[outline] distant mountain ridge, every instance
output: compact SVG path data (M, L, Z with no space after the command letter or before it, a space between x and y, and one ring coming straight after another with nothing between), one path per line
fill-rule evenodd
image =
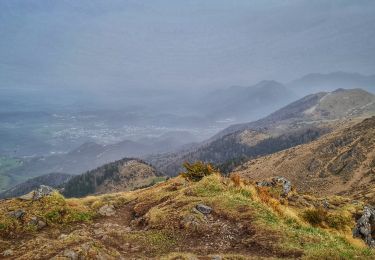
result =
M73 150L65 154L60 154L42 157L28 158L24 158L19 166L6 173L10 175L26 177L32 178L38 176L48 174L52 172L65 172L74 175L87 171L108 163L128 157L135 157L139 158L148 154L171 151L180 147L187 142L192 142L196 140L194 136L184 131L175 131L161 136L160 138L145 138L138 142L127 140L117 143L109 145L103 145L92 142L87 142ZM13 185L19 183L13 183Z
M63 184L63 195L67 197L81 197L92 194L112 193L114 192L127 191L146 186L151 185L164 176L161 173L155 170L152 166L141 160L130 158L125 158L114 162L106 164L95 169L79 175L74 176L70 180Z
M325 92L309 95L282 108L262 119L249 123L234 125L220 132L211 139L192 149L179 154L168 154L161 156L149 157L148 161L158 169L169 175L176 175L180 169L180 165L185 161L189 161L202 160L223 166L224 170L231 170L234 166L239 164L245 160L272 153L301 144L310 142L324 134L333 130L340 123L353 118L368 117L375 114L375 96L363 90L357 89L347 90L339 89L330 93Z
M13 197L17 197L25 194L37 188L41 185L46 185L55 188L57 188L65 183L74 176L71 176L73 175L62 173L51 173L49 174L48 174L29 179L25 182L19 184L1 193L0 194L0 199Z
M360 116L371 116L375 111L375 95L360 89L338 89L331 92L321 92L308 95L274 112L264 118L253 122L241 124L237 124L229 127L220 132L211 139L215 139L230 133L247 129L269 128L279 124L303 122L309 122L339 119Z
M72 175L60 173L52 173L32 178L9 189L1 193L0 194L0 199L6 198L17 197L26 194L42 185L46 185L58 189L67 197L80 197L92 194L98 194L125 191L131 190L151 185L161 180L165 179L163 175L157 171L150 165L140 159L128 158L123 158L123 159L106 164L103 165L97 168L78 175Z

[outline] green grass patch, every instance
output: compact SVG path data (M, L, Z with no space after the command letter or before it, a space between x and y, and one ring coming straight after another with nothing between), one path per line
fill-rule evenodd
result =
M194 193L198 196L203 197L211 197L219 195L223 192L225 188L223 184L220 181L220 176L215 175L211 175L204 178L195 185L194 185L192 189Z
M156 256L168 252L172 251L177 245L177 241L176 234L172 234L171 232L162 230L148 230L150 231L135 232L126 234L123 238L124 242L127 242L133 244L139 245L144 248L144 251L151 255Z
M50 196L45 197L37 201L24 201L16 199L10 200L6 202L5 206L0 209L0 233L4 235L10 232L29 232L33 231L33 226L29 224L31 219L35 217L45 222L50 226L68 225L75 222L85 222L90 221L95 217L95 213L85 206L81 204L69 205L63 196L58 193L55 193ZM25 215L20 219L16 219L10 216L8 212L19 209L24 209Z
M305 259L372 259L374 256L374 252L366 248L359 248L353 245L343 237L338 234L333 234L318 227L300 224L291 218L287 218L287 219L280 221L278 228L285 234L285 238L283 241L282 247L288 249L299 249L303 251Z

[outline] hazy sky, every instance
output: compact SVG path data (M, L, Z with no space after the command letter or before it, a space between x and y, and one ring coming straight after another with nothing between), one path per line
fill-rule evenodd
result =
M250 85L262 79L289 81L311 72L347 71L368 74L375 74L375 1L336 0L276 1L194 0L70 0L0 0L0 88L24 87L31 88L71 88L100 91L116 91L131 88L158 88L175 89L224 87L234 85Z

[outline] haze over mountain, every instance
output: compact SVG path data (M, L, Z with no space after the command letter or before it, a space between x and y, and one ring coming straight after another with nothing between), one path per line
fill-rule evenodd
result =
M321 92L308 95L278 110L266 117L256 121L248 123L234 125L227 128L215 135L212 139L234 132L252 128L267 128L271 127L276 128L282 128L282 125L291 125L301 123L315 124L317 120L318 123L338 119L342 119L346 117L371 116L375 110L375 95L360 89L338 89L331 92Z
M333 72L325 74L321 73L316 73L308 74L300 78L288 83L288 87L297 93L302 94L309 94L322 91L332 91L339 88L351 89L356 88L360 88L366 90L370 92L375 93L375 75L370 75L368 76L357 73L339 72Z
M337 88L362 88L373 92L375 40L373 29L375 4L371 1L269 1L242 1L230 2L222 0L194 1L169 1L147 2L110 0L105 3L97 0L46 2L42 0L5 0L0 2L0 136L3 144L0 148L0 154L7 157L44 156L69 152L87 142L95 142L101 145L118 143L125 140L133 141L178 130L192 132L201 142L231 124L257 120L299 97L320 91L330 91Z
M365 118L375 114L375 95L360 89L355 89L349 90L339 89L332 92L322 92L309 95L290 104L259 120L248 123L234 125L225 129L210 139L197 146L183 152L152 156L148 157L149 162L154 165L161 171L173 176L178 173L184 161L192 161L201 160L219 165L226 171L231 170L233 166L237 165L247 159L269 154L301 144L310 142L316 139L322 135L335 129L337 125L353 118Z
M0 175L9 179L7 182L1 183L0 190L19 183L28 178L48 174L52 172L62 172L74 175L80 174L89 170L92 170L104 164L118 160L127 157L140 157L154 153L164 153L179 148L185 144L196 141L195 137L185 132L172 132L167 134L163 135L158 138L145 138L138 142L127 140L118 143L107 145L103 145L92 142L86 142L75 149L67 153L45 156L39 156L28 158L19 159L18 165Z
M226 172L246 158L267 154L291 147L298 144L308 142L317 138L331 127L327 124L323 125L322 122L341 118L371 115L374 110L374 96L360 89L350 90L339 89L331 93L322 92L307 96L300 100L293 103L262 119L250 123L234 125L218 133L203 145L191 144L202 140L192 130L167 132L157 137L143 137L139 132L137 141L125 140L109 144L102 144L89 141L70 151L46 156L35 156L24 158L8 159L15 166L4 168L0 175L3 181L0 185L1 189L6 189L29 178L55 172L65 172L71 174L78 174L96 168L103 164L126 157L138 157L147 158L161 170L170 175L177 174L183 161L206 160L221 165ZM211 95L196 101L196 108L213 120L230 119L219 124L228 125L233 117L241 120L257 118L270 109L281 107L283 103L294 96L293 92L281 84L273 81L263 81L256 85L249 87L235 87L220 91L216 91ZM111 120L119 117L115 114L104 112L102 117ZM73 124L72 134L76 135L77 129ZM164 124L168 124L168 120L163 116ZM82 117L83 120L93 120L88 117ZM241 131L231 136L225 135ZM29 139L25 138L24 142L28 143ZM16 132L13 130L8 132L10 134ZM36 142L34 146L41 148ZM12 145L11 139L7 141ZM149 155L163 153L160 155Z
M262 80L272 80L288 82L313 72L322 73L345 71L373 75L375 68L375 37L373 31L375 2L371 1L259 1L242 1L230 2L222 0L196 1L153 1L142 2L130 0L123 1L113 0L103 2L96 0L46 2L41 0L24 1L14 0L3 0L0 4L0 39L0 89L23 97L13 106L20 110L24 104L33 99L32 104L39 107L43 105L68 108L117 108L142 103L174 103L174 97L191 92L203 92L235 85L244 86L252 85Z
M292 90L280 83L272 80L264 80L254 85L247 87L235 86L228 88L213 91L199 99L197 108L207 114L209 118L215 118L223 120L227 117L233 121L245 121L254 120L266 115L287 104L294 100L296 97Z

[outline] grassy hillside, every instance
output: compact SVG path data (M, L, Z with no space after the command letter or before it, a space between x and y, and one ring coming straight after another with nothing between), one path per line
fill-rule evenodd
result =
M371 259L375 257L373 250L367 248L362 241L351 237L351 229L354 225L354 215L364 206L360 203L353 203L349 200L341 197L329 197L322 199L299 194L293 191L286 197L281 197L278 188L257 187L234 176L230 179L214 174L204 178L198 182L190 182L181 177L174 178L152 187L135 191L94 196L77 199L66 199L57 193L33 202L14 199L0 201L0 220L1 236L0 251L10 253L16 259L32 259L71 256L91 258L117 259L121 257L132 258L177 259L190 259L194 257L220 256L224 259L264 259L287 258L318 259ZM36 217L45 222L46 226L39 229L30 221ZM198 203L211 207L212 211L204 214L197 210ZM11 217L9 213L22 208L24 215L18 219ZM325 209L320 208L323 201L331 206Z
M253 180L259 180L276 175L284 176L292 180L301 191L324 195L341 194L351 195L356 194L358 198L366 197L369 202L374 203L373 197L375 186L375 117L371 117L351 126L344 126L324 136L313 142L294 147L277 153L255 159L244 164L237 168L236 172Z
M149 160L156 168L170 176L174 176L180 172L182 163L186 161L191 162L200 160L214 164L226 174L245 161L250 159L269 154L301 144L311 142L327 132L327 129L323 128L308 127L296 130L292 130L287 133L279 135L272 135L262 131L251 131L237 132L223 137L213 141L199 148L194 151L164 160L157 156Z

